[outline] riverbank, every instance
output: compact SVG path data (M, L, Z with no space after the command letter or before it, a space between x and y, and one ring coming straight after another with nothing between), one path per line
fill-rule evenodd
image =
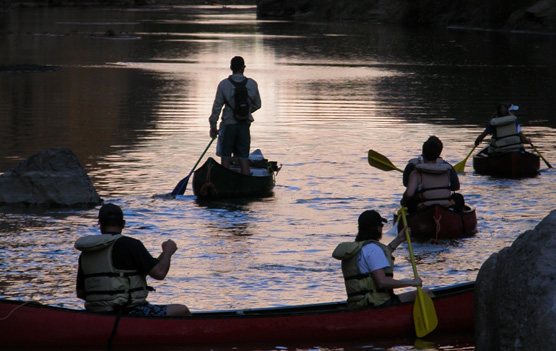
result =
M6 0L0 3L0 9L6 9L22 7L89 7L100 6L123 7L156 6L198 5L219 5L223 6L232 5L255 5L257 0L189 0L185 1L175 0L112 0L109 1L103 0L74 1L70 0L29 0L25 1L17 0Z
M259 18L313 19L325 21L357 21L398 24L413 26L460 26L507 30L522 30L548 32L556 32L556 2L552 0L511 0L501 4L500 0L441 1L437 0L414 1L402 0L343 0L301 0L295 1L273 0L188 0L186 5L256 5ZM84 2L65 0L43 0L11 1L2 1L0 10L7 11L11 8L21 7L98 6L130 7L137 6L171 6L184 5L184 1L172 0L125 0L99 1L91 0Z
M356 0L344 1L322 0L287 1L273 0L258 0L258 13L260 17L314 18L319 20L336 21L340 20L391 23L415 26L462 26L512 30L527 30L556 32L556 2L549 0L512 0L501 4L500 0L442 1L428 0L419 2L403 0Z

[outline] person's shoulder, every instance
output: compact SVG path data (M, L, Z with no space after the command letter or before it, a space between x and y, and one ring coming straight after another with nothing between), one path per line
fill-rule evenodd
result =
M379 250L382 251L381 247L377 243L373 242L370 242L363 246L362 251L371 252Z
M409 160L408 159L407 166L415 166L417 164L422 163L422 161L423 161L421 156L420 156L413 158Z
M252 78L246 77L247 79L247 83L245 84L249 84L254 86L256 87L260 86L256 83L258 82Z
M118 246L135 247L144 247L144 244L138 239L128 236L123 236L117 240L116 243Z
M231 85L233 83L231 82L230 81L230 80L232 76L230 74L230 76L221 80L218 85L219 87L227 85Z
M371 257L371 259L378 259L381 257L386 257L386 255L384 252L383 248L377 243L370 243L362 247L362 254L367 257Z
M450 164L449 162L445 160L440 156L436 159L436 163L443 164Z

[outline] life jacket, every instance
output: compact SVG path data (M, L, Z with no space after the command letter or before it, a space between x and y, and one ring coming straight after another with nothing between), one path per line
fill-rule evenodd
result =
M116 269L112 263L112 251L115 242L123 236L121 234L115 235L102 234L104 235L92 235L79 238L75 244L75 248L82 251L81 258L81 268L84 274L85 308L94 312L110 312L115 311L121 308L125 309L139 305L146 301L149 289L146 282L146 277L135 270L126 270Z
M418 163L415 167L415 169L418 173L418 195L424 205L429 206L434 204L445 205L449 205L451 202L452 191L450 181L450 172L451 166L439 157L434 164L430 163Z
M338 245L331 256L342 261L341 265L347 294L347 303L348 307L378 306L388 301L393 295L392 289L382 289L378 288L370 273L363 274L359 269L358 260L361 250L364 246L373 243L379 246L384 252L391 266L384 268L386 276L393 277L394 269L394 259L391 252L386 245L374 240L345 242Z
M489 145L488 153L507 152L519 151L523 148L516 124L517 117L512 115L494 118L489 122L495 129Z

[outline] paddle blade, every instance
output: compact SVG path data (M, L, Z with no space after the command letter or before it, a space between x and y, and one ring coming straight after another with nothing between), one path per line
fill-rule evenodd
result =
M173 190L171 194L173 196L179 195L183 195L186 189L190 176L191 175L188 175L179 182Z
M463 173L465 168L466 163L468 159L473 152L477 146L474 146L472 149L465 158L465 159L460 162L453 167L456 172L459 173Z
M423 337L433 331L438 325L438 321L433 302L431 298L419 287L417 290L417 293L413 311L414 322L415 324L415 329L417 337Z
M459 163L454 166L454 170L458 173L463 173L464 171L467 159L466 157L464 160L459 162Z
M402 170L398 168L394 165L392 163L388 158L381 154L371 149L368 153L368 162L370 166L386 171L396 170L400 172L404 172Z

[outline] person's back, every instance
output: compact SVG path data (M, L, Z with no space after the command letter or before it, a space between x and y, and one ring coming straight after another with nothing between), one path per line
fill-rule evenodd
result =
M163 280L169 272L171 257L177 249L177 245L171 239L162 243L162 253L158 258L154 258L139 240L121 235L125 222L121 208L112 204L104 204L99 211L99 222L101 235L90 235L79 238L75 243L75 247L82 252L79 259L76 287L77 297L85 300L85 309L96 312L120 313L141 316L156 316L187 315L191 314L187 306L180 304L154 305L147 302L148 291L152 289L147 286L146 275L158 280Z
M452 167L439 157L433 162L428 162L417 164L415 167L415 173L417 185L417 193L421 200L421 205L428 206L435 204L444 205L450 205L451 203L452 189L450 179L450 171Z
M443 147L442 142L435 136L431 136L423 145L421 157L410 160L404 171L403 182L407 188L401 200L402 205L407 206L410 213L413 212L419 207L437 204L447 206L453 205L454 201L452 200L453 192L459 190L460 186L457 174L451 165L445 161L440 157Z
M497 108L497 116L492 119L489 123L493 128L491 142L490 140L488 153L498 153L519 151L523 149L522 141L520 135L520 128L518 120L516 116L510 113L506 105L499 105Z
M511 112L507 105L503 104L499 104L497 107L495 116L490 120L485 129L475 140L475 146L478 146L487 135L491 135L492 136L487 149L487 154L505 153L510 152L523 151L524 149L523 143L530 142L522 133L518 118Z
M376 306L410 301L415 299L415 294L410 292L398 295L394 294L394 289L412 286L422 286L421 278L398 280L394 279L394 260L392 253L405 239L405 228L398 232L396 225L391 229L397 233L397 237L387 245L380 243L383 227L387 221L377 211L369 210L362 213L358 219L358 233L354 242L344 242L339 244L332 253L333 257L342 261L341 265L347 296L347 305L351 308L357 308L369 306Z
M369 272L362 272L359 263L361 259L362 249L376 249L367 245L375 245L378 249L383 251L388 263L381 267L384 271L385 275L394 278L394 266L392 254L386 247L386 246L375 240L366 240L362 241L346 242L339 244L333 253L333 257L342 261L341 265L347 294L347 303L348 307L352 307L377 306L385 303L391 299L393 291L389 290L378 288Z
M115 242L124 238L121 234L109 235L93 235L80 238L75 242L75 247L82 252L79 259L80 271L83 276L83 286L86 296L85 309L95 312L112 312L124 308L128 309L143 304L146 300L148 293L148 289L145 277L146 274L141 274L138 269L131 268L127 269L115 268L113 255Z
M213 104L211 116L209 118L210 130L209 134L211 138L219 137L217 149L217 153L221 158L221 165L229 169L232 162L232 155L239 160L242 174L250 175L248 156L249 157L251 139L250 132L250 126L253 121L252 113L258 110L261 106L261 99L256 81L250 78L244 77L245 63L242 57L238 56L231 59L230 68L233 74L219 83ZM222 118L219 131L217 128L217 123L220 117L222 111Z

